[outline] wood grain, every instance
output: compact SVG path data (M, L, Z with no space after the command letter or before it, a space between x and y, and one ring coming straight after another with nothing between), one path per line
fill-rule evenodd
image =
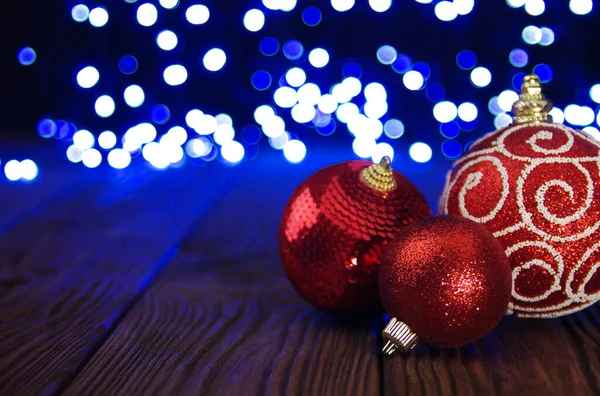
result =
M218 205L198 230L185 241L180 252L136 306L119 325L108 340L67 390L66 395L123 394L281 395L342 394L380 395L381 374L378 333L382 322L342 323L315 311L299 298L285 277L278 256L276 235L283 206L294 188L308 173L306 169L301 173L288 166L265 173L260 170L245 170L247 180Z
M177 244L196 219L207 211L223 190L225 171L219 174L191 169L176 174L137 171L134 177L124 177L120 174L111 174L103 178L98 175L81 185L73 196L50 206L11 229L0 238L0 395L53 393L62 389L89 359L140 294L177 250Z
M505 318L494 332L479 342L466 347L448 350L434 350L421 345L411 355L397 355L384 361L384 394L432 395L441 394L470 395L494 394L502 395L600 395L600 307L596 306L571 316L550 320Z

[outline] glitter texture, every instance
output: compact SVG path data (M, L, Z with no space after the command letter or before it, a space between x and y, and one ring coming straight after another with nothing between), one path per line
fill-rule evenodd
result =
M368 186L361 178L361 172L373 163L366 161L349 161L321 169L298 186L285 207L279 233L280 256L287 276L301 296L316 308L331 314L346 316L374 316L384 312L379 299L377 280L381 256L388 243L401 228L432 213L422 194L412 183L398 172L393 172L396 184L395 189L389 192L381 192Z
M440 216L421 220L401 230L389 246L382 261L379 280L381 300L390 317L395 317L407 324L423 343L437 347L457 347L476 341L491 331L503 317L510 300L511 282L510 268L503 248L493 235L481 225L459 216Z
M585 134L559 124L539 123L512 126L490 133L472 145L468 153L454 164L454 169L449 173L439 212L460 215L482 224L493 232L505 249L511 265L513 282L511 303L507 312L522 317L557 317L578 311L600 300L600 277L598 273L600 255L600 144Z

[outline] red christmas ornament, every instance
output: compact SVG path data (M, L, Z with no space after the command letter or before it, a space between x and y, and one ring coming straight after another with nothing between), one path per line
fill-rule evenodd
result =
M457 347L476 341L491 331L501 320L509 304L511 288L510 268L503 248L488 230L476 223L458 216L440 216L421 220L401 230L390 244L382 261L379 278L380 294L384 307L392 319L383 332L383 336L387 343L382 351L389 356L398 349L405 352L413 348L418 340L425 344L437 347Z
M360 316L373 316L383 313L379 297L377 283L380 259L387 244L401 228L414 221L432 213L422 194L408 179L390 168L389 158L385 158L380 164L359 160L350 161L323 168L304 181L295 191L285 207L279 233L280 256L287 276L300 295L313 306L330 314Z
M559 124L544 122L551 104L544 99L538 81L530 76L525 82L520 101L515 106L515 124L487 135L474 144L465 156L456 162L448 177L439 212L460 215L480 223L493 232L505 249L511 265L513 282L511 303L507 312L522 317L557 317L578 311L594 303L600 299L600 144L585 134Z

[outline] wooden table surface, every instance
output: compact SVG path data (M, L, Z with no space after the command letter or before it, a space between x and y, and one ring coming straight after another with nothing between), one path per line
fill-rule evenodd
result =
M298 167L264 155L235 169L216 163L158 172L136 164L133 170L88 169L51 160L43 166L39 179L30 184L13 184L0 180L0 395L345 395L443 395L600 395L600 306L592 307L577 314L553 320L521 320L507 317L493 333L479 342L459 349L441 350L420 346L410 354L383 359L380 353L383 318L366 322L348 323L317 312L300 299L286 279L279 260L276 235L283 206L296 185L320 166L333 161L331 156L316 156ZM425 172L407 166L406 173L434 204L444 175L423 177Z

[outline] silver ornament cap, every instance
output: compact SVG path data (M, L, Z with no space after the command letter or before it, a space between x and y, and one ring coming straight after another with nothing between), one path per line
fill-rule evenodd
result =
M387 356L391 356L399 350L404 353L406 353L413 349L418 344L418 337L410 328L407 324L395 318L391 318L390 322L387 324L382 333L383 338L385 342L384 346L382 350L383 354Z

